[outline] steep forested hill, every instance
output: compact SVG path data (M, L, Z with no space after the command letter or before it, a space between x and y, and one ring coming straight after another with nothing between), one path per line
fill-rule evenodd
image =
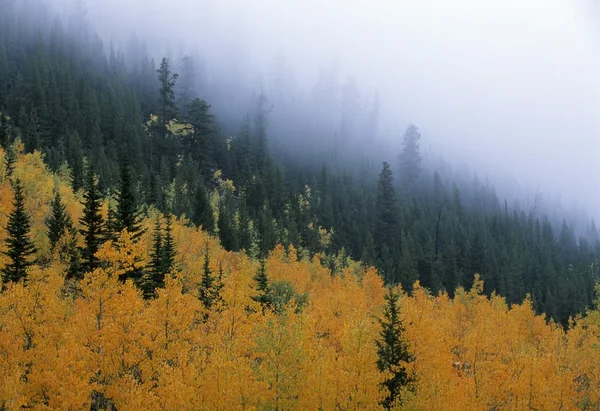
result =
M487 183L454 182L421 164L420 134L416 125L407 127L396 165L383 162L379 176L364 173L360 158L339 165L304 163L293 155L275 156L270 145L268 95L258 93L240 130L231 134L194 87L193 58L183 56L180 70L166 57L156 64L141 48L134 58L111 48L86 29L81 15L64 24L36 0L4 0L0 17L0 409L40 408L109 409L393 409L598 409L600 405L600 314L592 308L600 254L597 230L579 240L566 222L557 233L544 215L509 208Z
M485 294L499 293L511 303L520 302L530 293L535 309L565 324L571 315L582 312L591 302L600 248L595 228L587 239L577 239L567 223L556 233L545 217L512 209L500 201L491 186L475 181L473 185L455 184L435 172L421 169L419 149L420 135L416 126L408 127L397 165L384 165L379 178L357 178L357 174L324 164L317 168L282 163L270 154L268 136L268 96L260 94L249 111L246 125L233 136L223 135L208 103L195 97L193 59L185 56L178 74L167 58L157 64L140 49L135 58L105 46L74 17L65 28L59 18L49 19L43 4L33 5L10 0L2 10L0 30L0 106L2 110L2 146L7 149L19 138L26 152L41 151L50 170L69 175L73 190L84 190L89 174L97 173L100 196L113 199L118 190L121 163L126 161L131 171L132 201L138 206L155 206L160 210L187 217L190 222L218 235L226 250L244 250L253 257L263 257L278 244L293 245L308 257L318 254L333 274L344 268L347 256L378 268L388 283L400 283L409 291L416 280L434 292L445 290L452 295L457 286L470 287L477 271L485 282Z

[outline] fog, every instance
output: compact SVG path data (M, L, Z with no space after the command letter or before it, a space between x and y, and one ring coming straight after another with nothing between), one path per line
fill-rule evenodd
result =
M106 43L127 49L133 31L142 39L155 59L165 54L175 59L185 53L193 53L203 77L198 90L212 104L220 118L242 120L252 96L264 91L273 107L270 138L292 153L312 138L329 147L323 140L351 146L394 162L404 130L412 122L422 131L422 148L430 164L436 164L440 156L457 168L486 177L496 186L501 197L520 198L525 207L539 191L547 201L565 210L584 210L597 217L600 204L600 55L597 5L581 0L408 0L387 1L345 0L86 0L87 15L92 27L100 33ZM321 122L320 128L305 126L319 113L336 118ZM321 112L314 105L326 107Z

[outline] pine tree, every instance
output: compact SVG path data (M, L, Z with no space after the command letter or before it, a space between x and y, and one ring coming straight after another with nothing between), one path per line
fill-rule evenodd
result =
M133 188L133 178L129 162L128 155L123 155L120 166L120 178L117 196L117 207L115 215L115 228L117 234L126 229L129 233L133 241L137 242L143 233L140 222L141 218Z
M79 231L84 238L84 246L80 249L82 260L82 267L86 272L90 272L99 267L99 261L95 255L104 240L105 227L104 226L104 219L101 213L102 200L98 186L98 180L96 174L90 169L88 173L86 190L83 203L84 207L83 214L80 220L80 224L84 227Z
M66 207L63 203L58 189L55 189L54 196L50 204L50 214L47 218L45 223L48 230L47 233L50 244L50 250L53 251L62 236L66 234L69 229L72 228L72 220L66 209Z
M403 339L404 326L400 317L399 306L399 294L391 289L385 296L386 305L383 318L379 320L382 328L380 335L380 339L376 341L378 358L377 365L381 372L390 373L392 375L382 383L381 387L385 392L385 397L380 403L386 410L390 410L394 408L398 405L399 395L402 389L409 386L413 382L406 369L405 364L412 361L412 357L408 350L407 346Z
M194 225L202 226L203 230L210 232L214 232L214 225L215 225L213 212L206 189L203 183L201 181L196 185L193 218Z
M174 87L178 77L178 73L172 73L169 67L169 60L166 58L162 58L160 68L156 70L160 84L159 95L161 129L161 135L163 140L166 138L168 129L169 122L177 115L177 107L175 101Z
M213 304L215 295L215 279L213 276L212 270L210 268L210 260L208 244L206 243L204 253L204 259L203 272L199 290L199 297L204 307L208 310L210 310Z
M1 112L0 113L0 147L4 148L5 150L9 145L9 136L8 121L5 115Z
M30 218L25 210L23 188L19 179L16 179L13 185L14 198L13 203L13 209L10 215L6 229L8 235L5 241L7 249L4 253L10 260L2 271L4 282L13 281L15 282L25 278L27 268L32 265L31 257L35 254L37 250L30 238L30 231L31 227Z
M175 261L177 253L174 241L172 234L172 216L166 216L166 224L162 243L161 254L161 268L162 272L166 275L176 269L176 265Z
M14 171L16 161L16 157L15 148L11 145L9 144L6 150L4 163L6 176L11 177Z
M258 293L250 298L255 301L261 304L264 313L268 309L272 308L273 304L272 294L267 273L266 274L265 260L261 259L259 263L259 268L257 272L253 278L256 283L255 289Z
M393 258L398 246L399 241L399 220L395 190L393 186L393 175L388 162L383 162L383 167L381 173L379 174L377 194L375 206L375 223L374 238L378 253L380 259L382 256L382 251L386 245L391 258Z
M401 179L405 186L410 189L414 189L417 180L421 172L421 167L420 140L421 136L417 127L411 124L408 127L403 137L403 146L401 154L399 156L400 161Z
M152 250L150 254L150 262L148 265L148 270L143 288L146 298L153 296L156 288L160 288L164 287L164 278L165 274L163 270L163 264L162 260L163 252L163 243L162 222L160 217L157 217L154 229Z

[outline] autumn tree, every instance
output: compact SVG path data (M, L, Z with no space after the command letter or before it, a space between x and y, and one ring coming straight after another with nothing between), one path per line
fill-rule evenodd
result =
M30 238L30 234L31 226L30 217L25 209L23 187L20 180L16 179L13 184L14 199L12 204L13 209L10 215L6 229L8 236L5 240L7 249L4 253L10 260L2 271L4 282L12 281L16 282L26 277L27 273L26 270L33 264L31 258L37 251L35 246Z
M386 391L385 397L380 403L385 409L390 410L396 406L402 389L411 383L411 378L406 369L406 364L412 360L412 359L403 335L404 331L403 321L400 317L399 302L399 294L390 288L385 297L386 304L383 316L379 321L381 326L380 339L376 340L378 358L377 365L380 371L386 374L387 377L382 384L382 388Z

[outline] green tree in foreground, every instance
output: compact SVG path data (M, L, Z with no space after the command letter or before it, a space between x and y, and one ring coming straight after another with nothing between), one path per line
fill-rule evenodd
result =
M35 254L37 250L30 238L30 233L31 225L30 218L25 210L23 188L19 179L16 179L13 185L14 198L13 203L13 210L10 215L8 223L6 228L8 236L5 240L7 251L3 253L10 258L10 261L5 267L2 272L4 282L13 281L15 282L26 277L26 269L33 264L30 257Z
M391 289L390 289L385 297L386 304L383 318L379 320L382 328L380 335L380 339L376 341L378 358L377 363L378 368L382 372L388 373L389 377L383 382L381 387L385 392L385 398L381 401L381 405L388 410L394 408L398 401L401 389L410 385L411 379L406 370L405 364L412 361L412 357L408 350L407 346L403 340L404 327L400 317L399 304L399 294Z

